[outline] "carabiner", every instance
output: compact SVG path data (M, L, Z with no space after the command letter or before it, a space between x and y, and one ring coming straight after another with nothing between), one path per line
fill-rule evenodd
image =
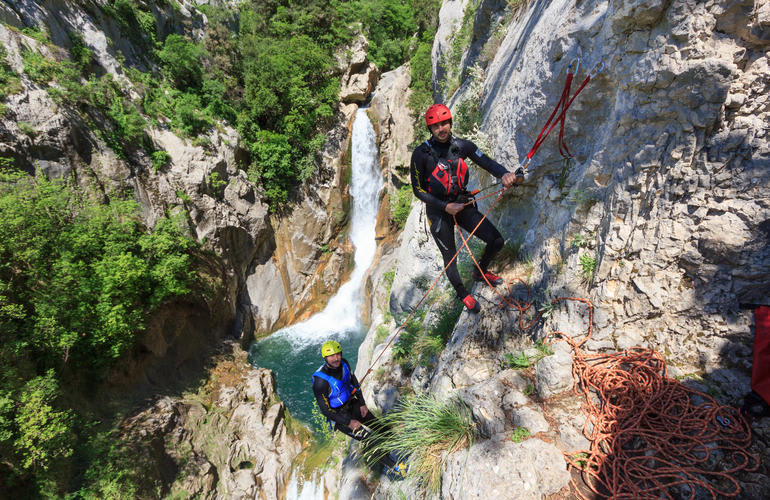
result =
M578 72L581 61L580 57L575 57L569 64L567 69L567 73L568 75L571 71L572 65L576 62L576 66L574 72L571 73L575 74L579 73Z
M588 76L589 79L593 79L597 74L603 70L605 66L603 60L600 60L594 67L591 71Z

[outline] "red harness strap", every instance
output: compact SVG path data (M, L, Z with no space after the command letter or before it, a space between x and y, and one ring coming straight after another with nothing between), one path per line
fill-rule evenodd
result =
M751 383L751 389L761 396L770 405L770 306L760 306L754 310L755 326L755 334L753 348L753 359Z

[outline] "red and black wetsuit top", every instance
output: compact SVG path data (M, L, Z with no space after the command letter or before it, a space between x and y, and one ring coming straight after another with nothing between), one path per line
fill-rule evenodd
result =
M467 140L451 137L449 141L442 143L432 138L417 147L413 153L410 166L411 182L415 196L431 208L443 211L448 203L456 201L461 193L467 188L469 173L465 159L469 158L497 178L501 178L507 171L504 167L487 156L479 150L473 142Z

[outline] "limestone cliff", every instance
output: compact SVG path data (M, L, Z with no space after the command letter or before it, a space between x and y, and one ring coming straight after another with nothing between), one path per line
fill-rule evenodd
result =
M554 131L534 157L524 185L506 192L489 215L522 259L498 258L496 269L509 281L521 276L533 290L533 310L560 296L588 298L596 307L590 352L612 352L634 346L651 347L664 354L670 373L715 396L723 403L738 405L749 388L753 326L748 304L769 304L770 151L767 138L770 29L769 4L761 0L557 1L509 2L482 0L443 2L433 53L436 95L448 103L477 143L511 171L522 162L561 95L569 62L581 58L572 92L593 68L599 70L571 106L565 123L565 142L574 157L562 161ZM585 448L579 400L564 393L573 387L570 352L561 347L538 363L530 381L502 367L506 354L531 350L532 340L557 329L578 336L586 324L582 308L561 307L526 333L519 328L517 312L497 309L498 298L484 284L472 289L483 305L477 317L462 313L443 353L408 374L385 353L379 374L363 390L369 402L387 410L405 389L445 396L456 392L471 405L485 439L444 462L442 498L502 498L501 492L522 491L520 498L537 498L568 490L569 475L560 452ZM411 308L422 297L417 269L430 283L441 271L429 261L436 247L419 222L421 206L416 203L400 243L389 309L396 315ZM360 351L359 377L385 345L375 323ZM767 470L740 480L747 499L768 488ZM525 427L539 436L514 445L508 438L515 427ZM374 497L383 499L397 491L383 482ZM474 169L479 188L490 186L493 179ZM397 323L380 320L391 334ZM753 429L766 437L766 426ZM436 318L428 311L425 324Z

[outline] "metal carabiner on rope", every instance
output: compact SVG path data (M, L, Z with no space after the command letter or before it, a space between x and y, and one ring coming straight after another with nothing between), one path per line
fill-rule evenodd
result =
M600 60L593 68L589 74L587 78L592 79L599 73L603 70L605 66L603 60Z
M581 58L579 57L575 57L569 64L567 70L568 75L571 71L572 65L576 63L576 65L575 69L572 73L573 75L578 73L581 62Z

